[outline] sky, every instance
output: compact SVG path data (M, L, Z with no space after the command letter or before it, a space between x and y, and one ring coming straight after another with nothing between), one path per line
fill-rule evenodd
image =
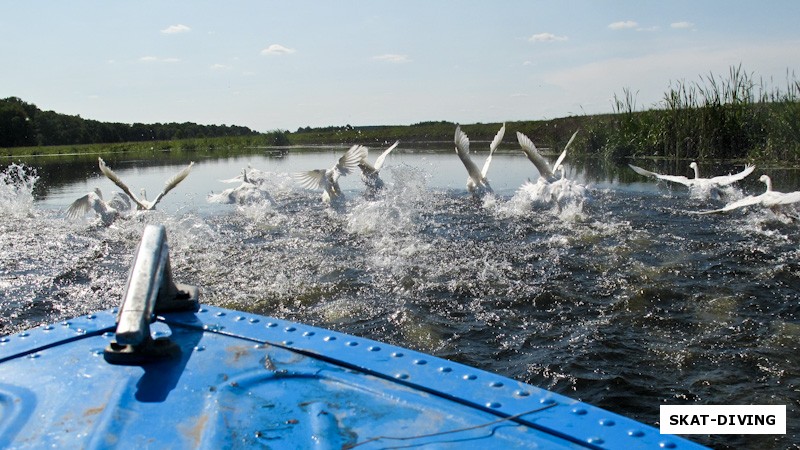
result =
M530 0L470 1L429 0L254 1L0 0L0 98L15 96L44 109L101 121L130 123L185 122L247 126L257 131L295 130L300 127L394 125L443 120L466 124L549 119L575 115L613 112L612 99L630 90L641 108L655 107L672 84L683 81L693 82L711 74L724 77L735 66L780 88L800 74L800 2L793 0L750 1L728 0L617 0L542 1Z

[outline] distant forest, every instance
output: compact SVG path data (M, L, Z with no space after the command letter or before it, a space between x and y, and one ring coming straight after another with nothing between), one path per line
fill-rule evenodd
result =
M16 97L0 99L0 147L22 147L132 142L176 140L180 139L258 135L259 133L243 126L214 125L201 125L189 122L183 123L130 124L102 122L54 112L40 110L36 105L27 103Z

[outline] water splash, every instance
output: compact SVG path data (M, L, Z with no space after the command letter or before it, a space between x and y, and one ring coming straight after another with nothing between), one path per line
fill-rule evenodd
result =
M27 216L33 214L34 194L34 187L39 178L35 169L20 164L12 163L0 174L0 215L7 218L11 217L16 218L23 216Z

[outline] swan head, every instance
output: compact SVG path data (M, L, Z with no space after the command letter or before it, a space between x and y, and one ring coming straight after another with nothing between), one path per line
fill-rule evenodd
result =
M766 187L768 192L772 190L772 186L770 177L765 174L760 176L759 181L760 181L766 184Z
M690 163L689 167L693 169L697 169L698 166L696 162L695 163L694 161Z

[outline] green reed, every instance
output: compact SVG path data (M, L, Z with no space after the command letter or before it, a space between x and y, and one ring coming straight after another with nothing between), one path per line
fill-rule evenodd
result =
M696 81L683 80L672 82L660 102L653 109L641 110L636 103L636 94L625 88L621 96L614 95L614 114L609 118L594 121L591 129L594 139L590 139L588 151L600 153L609 159L619 160L630 157L655 157L701 159L765 159L790 163L800 163L800 82L793 73L787 73L785 88L779 88L770 80L758 79L738 66L731 67L726 77L709 74Z

